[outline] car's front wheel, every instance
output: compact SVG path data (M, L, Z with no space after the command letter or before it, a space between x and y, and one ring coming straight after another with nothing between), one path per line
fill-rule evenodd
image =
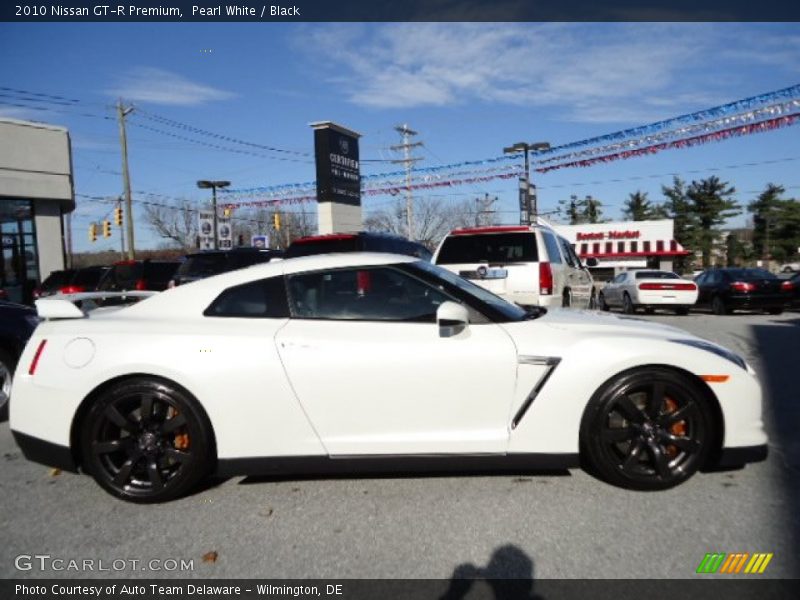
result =
M626 314L635 314L635 307L631 299L630 295L626 292L623 297L623 312Z
M81 432L81 451L83 466L106 491L125 500L143 503L167 501L188 493L208 472L213 460L211 430L206 415L188 393L177 385L159 379L135 378L112 385L98 397L83 421Z
M704 464L715 440L714 421L703 391L686 376L664 368L645 368L621 374L603 385L592 398L585 412L581 428L581 443L582 457L589 469L607 482L626 488L642 490L660 490L673 487L687 480Z
M601 292L598 297L598 306L600 310L604 311L608 311L610 310L610 306L606 302L604 294Z

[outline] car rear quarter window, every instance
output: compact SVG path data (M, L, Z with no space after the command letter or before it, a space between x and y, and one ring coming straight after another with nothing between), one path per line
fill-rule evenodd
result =
M547 252L548 258L551 263L559 264L563 263L558 241L554 235L548 231L542 230L541 233Z
M199 278L206 277L220 273L225 270L226 258L224 254L211 254L207 255L191 255L181 264L176 273L176 276L181 278L186 277L195 277Z
M465 235L454 235L445 239L436 260L437 264L459 264L480 263L505 264L520 262L538 262L538 253L535 235L532 231L518 233L493 233Z
M287 318L289 313L283 277L274 277L231 287L221 293L204 312L204 316L211 317L261 318Z
M347 252L358 251L362 249L361 242L356 236L323 240L323 239L304 242L296 242L291 244L286 252L286 257L289 258L326 253Z

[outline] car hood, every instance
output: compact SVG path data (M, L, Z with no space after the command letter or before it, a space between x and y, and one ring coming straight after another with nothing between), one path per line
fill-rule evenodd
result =
M676 337L687 338L696 338L693 334L679 328L651 321L625 315L619 315L587 310L561 309L553 309L536 321L552 328L568 331L577 334L598 335L628 335L671 339Z

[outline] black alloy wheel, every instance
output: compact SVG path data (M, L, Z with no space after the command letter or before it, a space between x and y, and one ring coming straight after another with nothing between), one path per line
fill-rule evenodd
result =
M724 302L720 296L714 296L712 300L711 307L713 314L718 315L725 315L729 312Z
M8 405L12 384L12 380L17 361L8 353L4 350L0 348L0 422L6 420L8 412Z
M635 314L635 308L629 295L626 291L623 297L623 313L628 314Z
M603 386L591 400L583 419L581 430L582 455L590 470L609 483L627 488L647 491L668 489L685 481L704 465L715 439L714 422L704 394L697 384L685 376L667 369L647 368L621 374Z
M125 500L142 503L159 502L173 499L185 494L207 474L212 464L211 429L206 416L186 391L175 385L157 379L138 378L115 384L99 397L86 416L81 431L81 449L84 467L106 491Z

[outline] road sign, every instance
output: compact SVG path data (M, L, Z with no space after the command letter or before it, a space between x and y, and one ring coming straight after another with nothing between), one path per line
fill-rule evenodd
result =
M199 248L203 250L214 249L213 224L213 213L210 211L201 211L199 213Z

